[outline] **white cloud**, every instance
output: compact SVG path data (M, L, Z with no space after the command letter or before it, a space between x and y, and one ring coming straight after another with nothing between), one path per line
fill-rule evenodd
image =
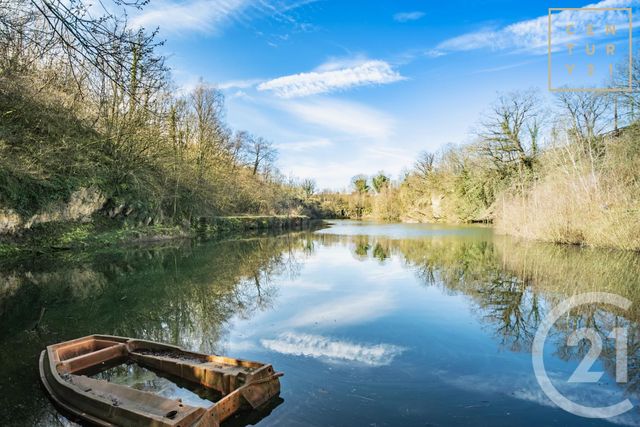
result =
M168 32L195 31L207 33L216 33L228 21L244 11L250 4L250 0L218 0L214 2L207 0L192 0L177 3L165 0L153 3L140 14L133 17L131 24L135 27L141 27L152 28L159 27L164 31Z
M233 89L246 89L254 86L263 81L260 79L244 79L242 80L232 80L224 82L217 84L217 88L222 90Z
M435 48L428 51L426 55L434 57L440 56L451 52L468 51L480 49L502 50L506 49L523 50L535 53L546 54L548 50L548 14L533 19L517 22L501 28L485 28L448 39L438 44ZM558 11L552 14L552 48L563 46L569 41L587 37L585 32L571 36L566 33L566 24L573 23L576 29L584 28L587 24L593 24L595 34L604 34L605 24L615 24L619 30L628 28L628 13L623 11L594 12L575 10ZM638 5L638 0L604 0L584 7L589 8L596 8L629 7ZM622 30L622 37L626 34Z
M226 344L224 347L225 352L229 353L229 354L242 352L255 351L257 346L252 341L246 340L232 340Z
M272 91L278 96L285 98L293 98L344 90L354 87L379 84L387 84L405 79L385 61L377 60L369 60L352 66L338 69L332 69L322 68L322 70L285 76L264 82L257 86L259 91Z
M371 60L364 55L360 54L354 56L342 57L331 57L326 61L314 69L313 71L319 72L340 70L341 69L357 67Z
M406 22L418 20L425 16L425 13L420 11L413 11L411 12L402 12L394 14L393 19L397 22L404 23Z
M253 98L245 92L241 90L237 90L239 91L236 91L229 96L230 99L243 99L247 101L251 101Z
M182 0L178 1L166 0L156 0L132 17L131 21L132 27L159 28L164 32L172 33L195 32L210 34L218 34L229 22L246 22L257 17L268 16L288 26L305 27L287 13L317 0L282 0L278 1L270 0Z
M261 344L266 348L279 353L300 356L312 357L331 362L340 361L355 362L371 366L385 366L391 364L394 358L403 353L405 349L401 347L385 343L374 345L359 344L346 341L337 340L322 336L289 332L280 334L278 338L270 340L266 339L261 340Z
M282 102L277 106L295 117L308 123L327 128L328 130L357 137L367 137L379 140L386 139L391 135L395 120L383 113L358 103L328 99L317 99L312 101Z

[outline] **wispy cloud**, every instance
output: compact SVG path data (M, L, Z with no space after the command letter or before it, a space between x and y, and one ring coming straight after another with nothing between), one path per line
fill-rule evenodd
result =
M324 62L315 68L313 71L317 72L334 71L349 68L353 68L361 65L372 60L363 54L355 54L357 55L343 56L338 57L334 56L330 57Z
M393 359L405 351L403 347L383 343L374 345L360 344L347 341L337 340L323 336L290 332L279 335L277 339L262 339L261 344L267 349L284 354L311 357L330 362L346 361L359 363L370 366L385 366L391 364Z
M370 107L358 103L321 98L312 100L279 102L276 106L293 116L308 123L327 129L331 131L356 137L366 137L381 140L387 139L392 133L395 121L387 115Z
M325 138L317 138L315 139L297 141L285 143L277 144L277 149L284 151L293 151L298 152L310 150L317 148L327 147L332 145L332 143L329 139Z
M206 0L191 0L177 3L165 0L153 3L140 14L133 17L131 24L135 27L142 27L151 28L160 27L163 31L172 33L190 31L209 33L218 33L223 25L247 11L251 4L250 0L220 0L213 2Z
M393 19L397 22L403 23L411 21L415 21L420 19L425 16L425 13L420 11L414 11L410 12L402 12L394 14Z
M220 83L215 86L220 89L224 90L231 89L244 89L252 87L258 84L263 81L260 79L246 79L242 80L232 80Z
M326 64L316 71L285 76L264 82L257 86L259 91L272 91L278 96L284 98L302 97L306 96L338 91L360 86L386 84L395 82L405 79L386 62L379 60L369 60L355 64L351 66L337 69L329 69ZM335 67L336 62L330 64Z
M256 17L269 16L290 26L302 26L288 12L313 2L317 0L214 0L183 0L179 1L159 0L153 2L140 13L132 17L131 22L133 27L153 28L158 27L165 33L180 33L195 32L218 35L226 25L235 22L247 22Z
M545 60L546 62L546 58L541 57L537 56L530 60L516 62L499 66L475 70L470 73L472 74L491 73L519 67L531 64L531 63L538 62Z
M242 99L246 101L252 101L253 99L252 97L242 90L238 90L230 95L229 94L229 99Z
M467 33L445 40L427 52L428 56L436 57L453 52L471 51L480 49L499 50L523 50L533 53L543 54L547 53L548 41L548 14L533 19L517 22L504 27L489 27ZM628 27L628 14L624 11L593 12L576 10L566 10L552 14L552 48L563 45L570 41L577 40L587 36L584 30L587 24L592 24L596 34L604 34L605 24L615 24L624 37L624 29ZM604 0L584 7L589 8L599 8L628 7L637 6L640 2L636 0ZM573 35L566 34L566 26L570 23L582 31Z

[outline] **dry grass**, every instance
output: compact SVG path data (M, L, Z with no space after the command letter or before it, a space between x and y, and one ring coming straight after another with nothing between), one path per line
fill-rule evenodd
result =
M495 212L497 229L502 232L518 236L551 242L635 250L640 250L640 150L639 131L634 127L627 130L621 137L607 140L604 153L595 160L576 146L559 147L546 153L544 161L546 165L541 178L523 194L507 193L497 199Z

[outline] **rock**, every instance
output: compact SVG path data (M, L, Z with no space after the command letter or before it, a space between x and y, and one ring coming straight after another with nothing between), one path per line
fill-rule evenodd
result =
M12 210L0 210L0 234L6 234L15 233L23 229L28 229L37 224L58 221L76 221L85 222L90 221L92 214L101 209L104 204L106 199L98 189L93 187L81 188L72 193L68 202L56 202L49 205L44 209L26 220Z
M444 195L442 194L432 194L431 197L431 202L432 214L434 218L434 219L438 219L442 217L442 208L441 204L443 199L444 199Z
M0 210L0 234L5 234L14 233L20 229L22 224L22 220L20 216L12 210Z

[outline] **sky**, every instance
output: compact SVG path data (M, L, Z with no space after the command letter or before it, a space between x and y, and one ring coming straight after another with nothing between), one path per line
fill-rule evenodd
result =
M286 176L315 179L319 188L346 189L355 174L372 175L382 170L396 180L410 167L422 150L436 151L447 145L471 141L481 119L500 93L535 88L553 103L548 90L548 8L609 7L632 7L635 13L640 0L605 0L594 3L565 0L561 2L491 0L448 2L396 0L380 1L328 0L152 0L146 8L129 14L130 24L151 30L158 27L178 91L186 92L201 80L222 90L226 98L226 117L232 129L245 130L273 141L278 151L278 167ZM626 11L599 13L554 11L552 26L552 78L554 87L597 85L607 78L608 63L628 60L629 17ZM589 40L598 48L595 56L583 55ZM605 43L616 44L615 56L605 57ZM605 34L605 23L616 24L616 35ZM596 72L587 78L587 63L594 63ZM573 56L568 54L568 43L575 44ZM566 66L574 66L574 73L568 76ZM593 23L593 34L587 32L587 23ZM570 35L566 32L567 22L573 25Z

